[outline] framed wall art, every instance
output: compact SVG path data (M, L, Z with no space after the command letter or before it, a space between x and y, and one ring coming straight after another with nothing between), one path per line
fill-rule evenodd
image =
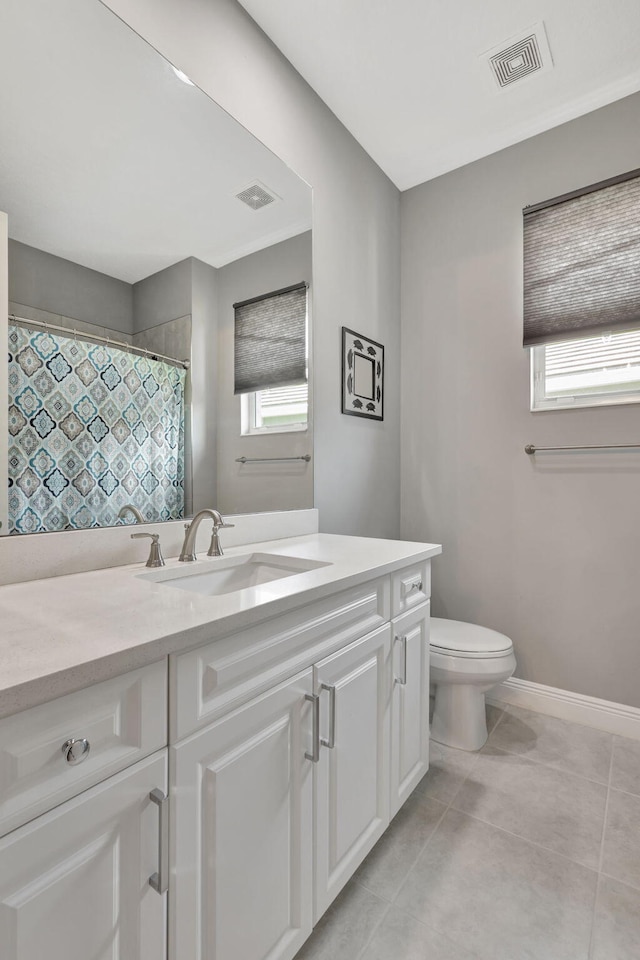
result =
M342 327L342 414L383 421L384 346L345 327Z

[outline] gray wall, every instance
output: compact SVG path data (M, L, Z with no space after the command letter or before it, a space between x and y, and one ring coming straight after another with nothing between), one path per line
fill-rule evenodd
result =
M321 530L392 537L399 533L399 192L257 26L234 0L109 0L107 5L185 72L217 102L312 185L314 193L313 311L314 317L315 503L319 507ZM343 324L385 344L385 419L383 424L340 414L340 329Z
M169 321L190 315L191 346L190 351L192 363L187 380L186 399L187 409L191 411L190 424L187 429L186 448L191 451L193 510L217 504L216 466L217 413L216 409L217 335L217 270L195 258L190 257L134 284L134 325L136 332L135 343L149 346L141 338L142 330L153 336L154 328L166 325Z
M217 504L216 468L217 419L216 398L216 377L218 362L217 286L216 269L191 257L192 281L192 365L190 373L192 393L192 411L193 503L195 511Z
M306 431L296 431L263 436L241 436L241 397L234 395L234 303L303 281L311 284L312 258L312 235L309 231L221 267L217 272L218 300L219 359L217 385L218 438L217 443L217 505L222 512L237 513L279 509L293 509L313 506L313 462L281 463L243 465L236 463L236 457L296 457L313 451L313 426L310 422Z
M13 240L9 240L9 300L15 303L28 305L45 311L128 334L133 333L133 301L132 288L130 284Z
M133 287L133 332L137 333L149 328L186 315L191 312L192 285L192 258L187 258L135 283Z
M533 460L522 451L526 442L548 445L637 441L640 436L640 405L537 413L529 412L529 353L522 348L522 207L640 166L640 95L636 95L413 189L402 195L403 410L402 433L402 531L407 538L442 541L445 553L434 564L433 613L492 626L513 638L521 678L640 707L640 455L636 453L540 455Z

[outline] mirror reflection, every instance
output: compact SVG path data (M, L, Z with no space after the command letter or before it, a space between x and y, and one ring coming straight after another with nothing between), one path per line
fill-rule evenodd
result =
M23 0L0 9L0 122L6 135L0 155L0 210L7 214L8 263L0 262L0 271L8 271L9 303L0 315L0 346L8 356L8 434L0 437L0 459L6 466L7 498L0 498L0 533L24 533L181 518L207 505L229 513L312 506L312 419L309 407L309 309L311 276L311 188L96 0ZM234 377L235 361L242 348L245 367L261 369L257 379ZM244 324L241 344L237 330L249 313L254 326Z

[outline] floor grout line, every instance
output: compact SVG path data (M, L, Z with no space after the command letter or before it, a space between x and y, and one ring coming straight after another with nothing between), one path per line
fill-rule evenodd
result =
M446 805L440 801L435 801L442 804L444 809L437 821L432 832L427 840L420 850L418 855L402 881L391 903L395 904L400 893L404 887L408 879L414 870L423 854L433 839L440 827L450 807L450 803Z
M592 912L591 925L588 955L590 959L593 953L596 916L602 873L602 868L603 862L609 803L613 767L614 745L612 739L607 789L600 847L595 895Z
M608 775L606 783L588 778L570 771L563 771L569 775L605 788L607 792L603 817L599 859L597 868L591 867L579 860L574 859L551 848L493 823L481 817L469 813L454 806L455 801L462 788L478 761L485 747L490 746L510 756L515 756L540 766L544 766L558 773L564 772L553 766L532 759L522 754L517 754L489 743L491 736L496 728L506 715L506 711L502 711L485 744L478 752L475 760L467 774L454 794L448 808L509 835L555 855L571 863L575 864L599 875L602 861L605 829L613 760L613 739L611 743L611 749Z
M432 924L424 922L421 918L416 917L406 910L391 904L392 907L400 914L416 923L425 929L437 934L437 936L445 940L450 944L465 951L469 956L469 960L484 960L477 952L469 950L469 948L453 939L449 934L440 930Z
M487 741L488 743L488 740L494 732L506 715L506 711L502 708L498 707L494 704L491 705L496 707L500 712L500 714L496 721L488 732L488 736Z
M387 901L383 898L379 898L384 901L386 905L384 910L382 910L376 922L373 923L369 936L366 939L362 947L356 955L356 960L360 960L371 943L378 929L382 924L392 905L390 901Z
M393 902L380 893L375 891L362 880L358 878L354 875L349 882L357 885L382 901L386 904L390 904ZM371 851L372 854L375 847ZM367 858L365 858L364 864Z
M455 797L477 763L479 758L479 752L476 752L471 762L469 769L454 792L448 803L426 794L415 797L417 803L428 802L437 804L443 808L431 833L420 849L414 861L399 886L392 901L373 890L359 879L353 878L352 882L357 884L371 894L377 897L385 906L376 922L372 927L370 935L356 956L355 960L361 960L372 941L376 932L384 920L392 906L395 906L398 896L420 859L439 829ZM447 937L455 946L463 946L452 939ZM421 922L418 918L414 917L406 911L402 911L415 920ZM493 728L494 729L502 718L502 713ZM417 785L410 797L414 796ZM424 775L428 776L429 770ZM435 931L442 935L441 931Z
M500 747L490 742L492 733L483 748L488 746L513 756L519 757L539 766L543 766L561 773L568 774L598 785L608 787L608 780L604 780L586 776L573 770L568 770L559 766L562 760L558 759L557 763L552 763L532 757L525 753L519 753L504 747Z
M628 882L627 880L622 880L618 877L603 870L600 873L600 877L611 880L618 884L622 886L627 887L631 890L636 891L640 894L640 885Z
M428 796L415 796L415 802L420 805L435 804L444 808L438 817L431 833L427 839L420 847L414 861L409 870L411 870L426 848L440 824L448 808L448 806L441 801ZM390 900L385 896L368 886L366 882L354 876L353 880L373 895L388 903L393 904L395 898ZM408 872L402 880L400 886L404 884ZM413 795L410 795L406 802L410 801ZM373 853L374 847L368 856Z
M511 837L522 841L561 859L585 869L594 874L598 874L598 868L589 866L582 861L574 859L550 847L516 833L473 814L455 807L452 807L453 812L458 813L475 821L482 823Z
M535 760L525 754L515 753L506 749L487 742L479 752L479 756L491 756L492 754L485 752L487 748L502 754L519 759L526 763L545 768L566 778L572 778L583 781L601 787L606 791L608 788L608 782L587 777L572 770L566 770L554 765Z
M609 785L609 789L615 793L620 793L625 795L636 799L640 799L640 794L631 792L632 791L625 790L618 787L614 787L613 785Z
M446 815L451 808L453 802L459 791L478 761L479 755L478 751L473 758L470 767L453 793L448 803L445 804L443 801L425 794L423 799L432 801L442 805L444 809L428 839L421 848L419 853L414 862L402 881L391 903L396 904L398 897L425 851L434 838L441 826ZM501 714L493 729L495 728L502 718ZM430 767L431 765L431 754L430 756ZM428 770L425 776L428 776Z

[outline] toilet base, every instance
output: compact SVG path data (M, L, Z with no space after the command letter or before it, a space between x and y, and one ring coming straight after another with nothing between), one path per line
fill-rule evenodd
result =
M486 720L485 692L489 684L479 688L477 684L445 683L436 683L435 700L433 718L431 726L431 739L448 746L467 751L477 751L486 743L488 736Z

